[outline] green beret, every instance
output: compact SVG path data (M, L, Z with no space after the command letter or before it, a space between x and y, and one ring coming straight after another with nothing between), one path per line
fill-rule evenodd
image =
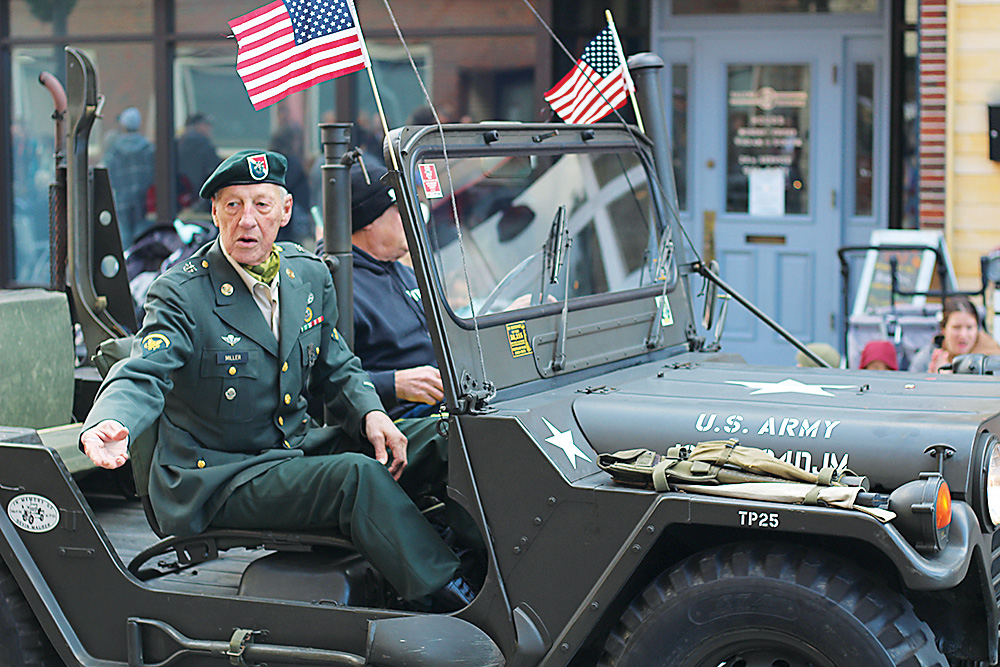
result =
M200 189L200 196L205 199L209 199L222 188L232 185L270 183L285 186L285 175L287 167L287 159L277 152L258 150L243 150L234 154L222 162L208 178Z

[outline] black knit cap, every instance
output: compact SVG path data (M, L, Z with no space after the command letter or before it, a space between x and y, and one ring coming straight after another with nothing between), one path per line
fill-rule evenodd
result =
M251 149L237 152L222 162L208 178L200 189L200 196L205 199L209 199L222 188L232 185L270 183L285 186L285 175L287 167L287 159L277 152Z
M383 177L388 173L386 168L377 162L370 160L365 160L364 165L368 178L367 182L360 161L351 166L351 193L352 232L356 232L370 224L383 214L388 208L397 202L392 188L383 181Z

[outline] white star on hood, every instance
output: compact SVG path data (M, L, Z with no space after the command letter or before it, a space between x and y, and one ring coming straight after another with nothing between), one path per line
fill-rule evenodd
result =
M738 384L753 389L750 395L765 394L792 393L822 396L835 396L825 389L849 389L855 385L808 385L793 379L786 379L778 383L762 382L726 381L730 384Z
M542 420L552 433L552 435L544 440L565 451L564 452L575 470L577 466L576 461L577 457L581 458L589 462L593 461L577 447L574 442L571 430L561 432L552 425L549 421L542 417Z

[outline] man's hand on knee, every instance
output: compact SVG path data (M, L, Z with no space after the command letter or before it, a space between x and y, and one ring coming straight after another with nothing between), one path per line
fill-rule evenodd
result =
M385 412L373 411L366 414L365 419L365 435L374 448L376 460L384 465L388 463L388 452L392 454L392 461L388 468L394 479L398 480L407 464L407 439L398 429Z
M429 404L433 405L443 400L443 386L439 370L432 366L427 365L413 368L398 370L394 372L395 382L395 392L398 400Z
M127 450L129 434L129 429L117 421L108 419L101 422L81 434L80 442L86 455L98 466L109 469L114 469L123 466L128 458Z

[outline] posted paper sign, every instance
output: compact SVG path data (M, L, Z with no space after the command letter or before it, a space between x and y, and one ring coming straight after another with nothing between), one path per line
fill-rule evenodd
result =
M749 214L756 216L785 216L785 168L749 168Z

